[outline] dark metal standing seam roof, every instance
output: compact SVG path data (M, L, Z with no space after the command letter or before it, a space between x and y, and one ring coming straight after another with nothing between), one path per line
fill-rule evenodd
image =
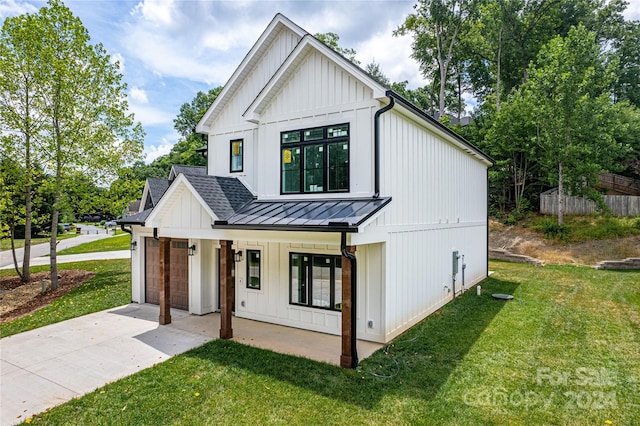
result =
M322 200L261 201L256 200L252 201L240 209L226 220L216 221L211 227L215 229L243 229L260 230L337 231L357 232L359 226L388 204L392 199L388 198L381 198Z

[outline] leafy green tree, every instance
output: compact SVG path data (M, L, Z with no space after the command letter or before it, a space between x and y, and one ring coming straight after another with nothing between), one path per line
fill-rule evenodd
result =
M355 57L357 52L352 48L345 48L340 46L338 42L340 38L336 33L329 32L325 33L318 33L314 34L314 37L328 46L338 53L345 57L356 65L360 65L360 63Z
M23 192L25 237L22 273L18 272L24 282L28 282L30 278L30 264L32 217L32 204L34 179L33 171L37 161L34 147L45 126L45 117L42 113L44 94L42 83L44 78L40 62L41 53L44 47L40 38L31 35L37 33L40 23L36 15L22 15L5 19L0 36L0 132L6 134L2 137L1 146L4 153L11 153L11 160L20 165L22 172L13 178L20 177L20 181L16 183L15 190Z
M615 161L628 149L615 139L615 128L621 125L619 107L612 104L609 90L614 77L611 66L606 66L603 62L600 48L594 34L581 25L570 29L566 38L557 35L539 51L536 64L529 69L529 79L523 87L523 101L531 110L536 130L535 137L540 149L539 163L549 182L555 181L558 186L558 224L562 226L565 207L565 195L567 191L574 195L596 196L593 189L600 171L615 168Z
M116 62L112 63L101 44L91 45L88 32L77 17L58 0L51 0L38 13L39 26L28 36L42 38L41 66L46 83L46 103L43 108L43 113L47 118L48 131L41 143L45 155L45 163L53 178L51 184L54 196L52 213L51 230L57 229L60 210L63 204L63 195L66 189L74 185L74 178L78 172L96 177L96 181L106 181L112 178L123 164L138 157L142 151L143 131L139 123L135 124L132 115L127 113L126 88ZM57 287L56 233L52 231L50 247L52 289Z
M397 35L411 34L414 40L413 45L413 57L418 61L423 74L427 79L438 82L439 86L438 97L438 111L440 118L445 115L447 85L452 71L452 67L459 59L455 57L457 45L463 33L468 31L471 23L476 19L478 0L421 0L415 6L416 12L409 15L401 26L393 33Z
M627 100L637 107L640 107L640 22L629 22L625 24L625 31L623 35L615 44L618 62L618 67L616 71L617 77L614 88L614 92L617 100L622 101Z

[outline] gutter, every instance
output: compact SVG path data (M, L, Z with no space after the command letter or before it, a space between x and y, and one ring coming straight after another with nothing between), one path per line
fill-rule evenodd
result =
M379 198L380 192L380 126L379 119L382 114L387 111L393 108L395 104L394 97L390 96L390 92L387 92L387 96L389 96L390 102L389 104L376 111L374 118L374 190L373 198Z
M351 352L352 364L351 368L356 368L359 363L356 344L357 344L357 340L356 336L357 326L356 322L357 320L356 310L357 302L357 257L346 250L346 232L341 232L341 254L351 262L351 341Z

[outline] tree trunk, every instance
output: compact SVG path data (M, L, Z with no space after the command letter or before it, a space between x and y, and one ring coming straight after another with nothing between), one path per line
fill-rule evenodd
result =
M58 288L57 271L57 238L58 224L59 210L56 205L57 205L59 198L59 191L56 191L54 206L52 213L51 231L50 246L50 269L51 289L54 290Z
M501 58L502 36L502 24L499 31L498 50L497 60L496 93L496 111L500 111L500 97L501 65Z
M439 117L440 121L444 116L445 110L445 92L446 84L447 66L446 61L440 60L440 77L439 100Z
M21 279L22 282L26 282L23 273L22 274L19 268L15 251L15 224L11 224L10 229L10 238L12 255L16 272Z
M25 129L28 129L25 133L25 214L25 228L23 261L21 278L23 282L30 282L30 262L31 242L32 236L31 232L32 224L32 173L30 141L31 128L29 124L30 109L29 96L29 92L27 89L26 94Z
M561 161L558 168L559 173L558 184L558 225L561 226L563 225L563 218L565 206L564 207L565 201L563 183L563 165Z

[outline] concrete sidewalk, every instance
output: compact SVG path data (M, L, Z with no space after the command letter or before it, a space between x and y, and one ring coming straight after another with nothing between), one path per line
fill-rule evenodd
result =
M101 234L84 234L71 238L60 240L57 246L58 251L73 247L89 242L112 237L112 235L107 233L103 233ZM37 258L44 257L50 253L50 247L48 243L43 243L34 245L31 248L31 265L34 265L33 261ZM13 258L11 250L0 251L0 269L7 269L13 267ZM16 257L18 261L18 266L21 267L24 255L24 248L18 248L16 251Z
M120 250L118 251L96 252L71 255L61 255L57 256L57 264L93 260L127 259L131 257L130 250ZM30 266L46 265L50 264L50 257L39 257L31 259ZM13 265L0 267L0 269L12 269Z

